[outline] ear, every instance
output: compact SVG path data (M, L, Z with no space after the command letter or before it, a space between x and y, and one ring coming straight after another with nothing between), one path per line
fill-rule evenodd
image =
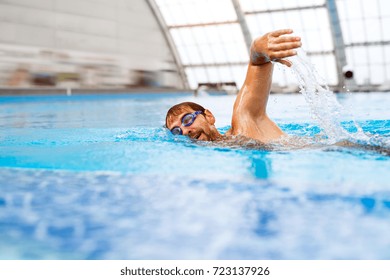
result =
M207 109L206 108L204 112L205 116L205 117L208 123L212 125L214 125L215 121L215 118L213 114Z

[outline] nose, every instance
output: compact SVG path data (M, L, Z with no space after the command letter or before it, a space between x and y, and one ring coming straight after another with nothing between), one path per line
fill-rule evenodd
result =
M193 134L194 130L193 128L189 127L181 127L183 132L183 135L187 135L191 136Z

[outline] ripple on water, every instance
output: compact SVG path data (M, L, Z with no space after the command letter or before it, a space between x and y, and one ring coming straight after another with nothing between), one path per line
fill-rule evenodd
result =
M6 194L1 197L2 204L0 214L1 242L3 247L1 258L34 258L119 259L299 259L321 259L344 258L355 259L385 259L390 257L388 249L390 241L387 237L390 227L388 220L390 216L390 192L385 188L375 190L353 189L337 192L337 187L313 185L302 188L266 180L249 178L225 179L208 178L190 179L174 176L145 176L103 172L74 172L13 169L1 169L0 183Z

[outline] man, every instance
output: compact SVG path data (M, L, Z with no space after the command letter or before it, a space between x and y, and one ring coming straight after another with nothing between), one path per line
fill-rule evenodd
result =
M250 50L250 60L245 81L235 101L233 111L231 127L224 135L220 134L214 125L215 119L212 113L198 104L190 102L181 103L171 107L167 113L166 120L166 127L174 134L187 135L191 138L206 141L213 141L226 139L230 136L241 136L257 140L266 143L276 140L284 135L283 131L266 115L266 108L272 80L273 66L272 62L278 62L289 67L293 64L284 58L293 56L297 53L295 49L301 47L301 41L300 37L290 35L293 31L289 28L268 33L254 40Z

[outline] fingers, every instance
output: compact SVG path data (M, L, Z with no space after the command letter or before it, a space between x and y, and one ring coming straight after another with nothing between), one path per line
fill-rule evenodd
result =
M274 60L277 62L287 66L287 67L291 67L292 66L292 62L288 60L282 59L276 59L278 60Z
M289 34L293 33L293 30L291 29L280 29L282 30L277 30L269 33L271 36L278 37L282 35Z
M278 60L286 57L290 57L296 55L297 53L297 51L295 50L286 50L282 51L274 52L270 55L270 59L273 60Z
M282 64L290 67L292 63L287 60L283 60L282 58L290 57L296 55L297 53L296 49L302 46L301 39L299 36L282 36L285 35L290 34L294 31L290 29L282 29L269 33L268 42L268 48L269 52L268 54L271 60L275 60Z
M299 40L298 42L280 43L270 43L269 45L269 49L272 51L281 51L293 49L301 47L302 44Z
M288 35L293 33L293 29L282 29L270 32L260 37L256 38L252 44L251 49L251 63L255 65L261 65L266 63L270 61L276 61L287 66L291 66L291 62L282 58L284 58L296 55L297 53L296 49L302 46L301 39L299 36Z
M275 43L279 43L292 42L296 42L301 41L301 38L298 36L282 36L278 37L271 38L271 40Z

